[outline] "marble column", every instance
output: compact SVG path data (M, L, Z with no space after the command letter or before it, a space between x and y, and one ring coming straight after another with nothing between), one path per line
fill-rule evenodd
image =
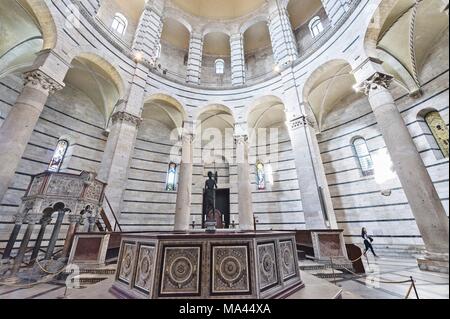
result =
M19 271L25 256L28 248L29 242L33 233L36 223L38 223L41 218L41 215L37 214L30 214L26 216L25 221L28 225L24 235L22 239L20 247L12 268L12 273L14 274L18 272Z
M70 216L69 214L69 222L70 224L67 233L63 249L62 256L64 258L68 258L72 247L73 241L75 234L77 231L78 225L80 224L82 217L79 215L75 215L71 214Z
M239 218L239 227L241 231L254 231L255 224L252 204L252 192L250 178L250 167L248 157L249 148L248 141L248 136L235 136L236 146L236 158L237 164L238 186L238 196Z
M64 220L65 212L64 210L59 210L61 211L58 211L57 219L54 226L50 240L48 244L47 251L45 256L45 260L51 260L53 255L56 244L57 243L63 221Z
M230 39L231 53L231 78L233 86L240 86L245 84L245 60L244 43L243 34L240 33L231 35Z
M278 66L282 67L290 65L298 58L298 48L288 14L287 9L281 4L279 0L272 0L271 9L272 10L269 16L269 20L268 24L272 45L273 52L275 61Z
M322 3L325 10L332 25L335 25L346 13L349 10L352 0L322 0Z
M12 251L14 248L18 235L20 232L22 225L24 221L24 217L23 215L19 215L15 217L15 225L9 239L4 252L2 259L6 260L10 259Z
M185 232L189 230L190 223L192 190L193 159L193 134L184 134L182 137L182 158L180 166L179 180L178 187L176 205L175 222L175 226L174 230L178 232Z
M131 161L134 151L139 126L142 121L140 117L143 108L146 83L149 71L144 65L137 63L134 75L128 91L118 103L116 107L116 112L112 115L110 131L100 167L98 173L98 179L103 182L107 183L105 194L119 222L122 209L122 201L128 178L128 174ZM115 224L115 220L108 206L104 205L106 214L114 230Z
M203 36L201 32L193 31L192 30L191 34L187 67L187 83L194 84L200 84L203 54Z
M292 147L294 151L295 161L297 172L304 214L306 225L306 229L315 230L325 229L329 228L329 218L324 208L324 203L320 193L320 186L313 158L313 146L311 142L311 124L305 115L290 121L290 131Z
M134 41L132 47L133 52L140 54L141 58L153 64L155 64L160 52L160 46L163 27L163 21L162 17L164 9L164 0L147 0L145 7L140 19L135 35Z
M51 217L47 217L47 218L42 219L40 223L40 228L38 236L36 240L32 254L30 260L31 263L34 264L37 258L38 258L42 243L43 240L46 232L47 227L50 223L51 221Z
M22 156L28 143L37 122L50 94L63 87L43 72L39 70L25 73L25 84L20 95L0 128L0 164L0 202L1 202L11 183Z
M136 140L138 129L141 122L141 118L132 114L123 111L119 111L114 114L112 118L112 124L98 177L98 179L107 183L105 193L111 205L118 220L120 220L123 194L128 178L128 171L134 151L134 147ZM114 228L114 218L110 214L108 217Z
M307 229L312 230L316 230L332 228L338 228L334 212L333 204L329 193L328 184L320 153L319 145L317 140L314 116L310 108L303 101L301 97L301 84L297 82L292 66L282 71L284 87L285 107L292 147L294 151L296 169L304 214Z
M388 89L393 79L390 75L375 73L361 85L361 89L368 95L370 103L392 160L395 170L400 180L426 247L427 253L427 258L418 262L423 269L433 270L440 268L446 268L448 273L449 237L449 221L442 203L432 181L402 116L399 111L391 94Z

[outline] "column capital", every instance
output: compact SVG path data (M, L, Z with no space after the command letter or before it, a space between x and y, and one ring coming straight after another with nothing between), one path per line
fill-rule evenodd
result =
M235 135L234 137L236 144L247 143L249 139L248 135Z
M388 89L393 81L393 77L390 75L384 73L378 72L376 72L369 78L361 83L360 85L356 87L356 90L365 94L365 95L369 95L371 91L376 90L380 88Z
M24 221L28 224L33 225L39 223L43 215L35 213L29 213L31 214L27 214Z
M14 216L14 223L17 225L22 225L24 223L25 219L25 215L23 214L18 214Z
M301 116L296 118L290 121L290 127L293 131L294 130L304 127L309 126L313 128L314 128L314 121L306 116L304 115Z
M64 86L40 70L35 70L24 73L24 85L29 86L36 87L45 91L50 95L54 93L59 90L63 89Z
M139 117L124 111L120 111L115 113L114 113L112 117L112 123L115 124L120 121L121 122L127 122L132 124L136 126L137 128L142 122L142 118Z
M83 218L81 215L70 214L68 217L69 223L72 224L80 224Z

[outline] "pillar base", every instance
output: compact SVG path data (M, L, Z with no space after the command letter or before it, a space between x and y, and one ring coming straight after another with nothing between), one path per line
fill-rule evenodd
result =
M428 251L424 257L418 259L418 264L419 268L423 271L436 272L440 273L449 274L449 254L444 254L430 253Z

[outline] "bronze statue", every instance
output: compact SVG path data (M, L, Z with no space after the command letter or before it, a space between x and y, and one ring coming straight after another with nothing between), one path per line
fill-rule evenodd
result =
M212 172L208 172L208 180L206 180L205 185L204 191L205 207L205 212L206 216L210 211L215 211L215 192L218 187L217 185L218 175L216 171L215 176Z

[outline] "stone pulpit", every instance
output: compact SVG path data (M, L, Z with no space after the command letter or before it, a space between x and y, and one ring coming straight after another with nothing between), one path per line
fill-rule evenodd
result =
M55 247L63 221L67 216L70 223L65 246L62 254L66 255L70 250L68 246L77 227L84 218L88 221L90 232L94 229L104 198L105 184L96 179L96 173L83 172L79 175L65 173L46 172L33 176L16 217L15 224L6 248L3 260L9 260L22 225L27 223L27 228L16 258L14 262L13 272L18 271L26 253L35 225L40 225L40 231L34 247L30 261L31 265L38 257L42 242L47 229L56 213L56 220L48 246L45 258L47 260L52 259Z

